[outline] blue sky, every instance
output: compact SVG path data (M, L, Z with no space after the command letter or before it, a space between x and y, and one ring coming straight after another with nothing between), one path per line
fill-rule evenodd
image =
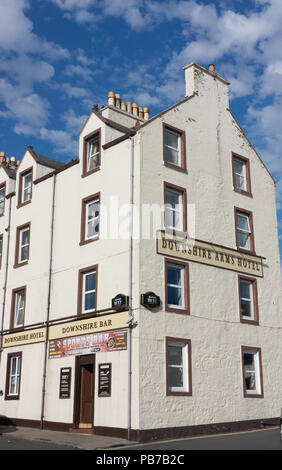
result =
M108 91L112 90L121 94L123 99L136 101L140 105L149 106L151 116L159 112L184 97L184 79L183 66L194 61L206 66L210 63L216 64L216 71L231 82L231 109L275 179L276 183L280 247L282 252L282 129L281 125L282 107L282 0L225 0L219 1L195 0L0 0L0 150L20 160L27 145L33 145L36 151L65 162L78 155L77 134L94 103L106 104Z

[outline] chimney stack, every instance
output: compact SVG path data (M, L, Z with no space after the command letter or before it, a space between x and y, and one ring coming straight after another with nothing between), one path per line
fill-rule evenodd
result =
M112 91L108 91L108 106L115 107L121 110L122 111L132 115L138 117L143 120L149 120L149 109L148 107L142 108L144 107L139 107L137 103L132 103L129 101L125 101L121 100L121 97L119 93L116 93Z
M215 72L215 65L214 64L210 64L208 68L209 71L211 72Z

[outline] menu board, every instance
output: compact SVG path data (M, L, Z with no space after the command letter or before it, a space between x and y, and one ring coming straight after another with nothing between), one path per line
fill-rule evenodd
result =
M112 364L111 363L108 363L104 364L99 364L98 375L98 397L110 397L111 395L111 376L112 376L111 372L111 368Z
M59 395L60 399L63 399L70 398L71 390L71 368L61 368L60 371L60 390Z

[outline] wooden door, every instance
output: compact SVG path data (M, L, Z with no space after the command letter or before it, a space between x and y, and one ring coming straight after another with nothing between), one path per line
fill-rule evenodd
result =
M94 419L94 391L95 359L95 354L90 356L80 356L76 358L76 378L75 395L74 422L77 428L92 428Z

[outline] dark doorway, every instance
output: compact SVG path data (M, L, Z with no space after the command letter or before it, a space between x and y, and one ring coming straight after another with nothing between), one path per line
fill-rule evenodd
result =
M76 428L85 429L93 428L94 416L94 406L95 362L95 355L90 355L88 356L80 356L76 357L76 373L74 403L74 424Z

